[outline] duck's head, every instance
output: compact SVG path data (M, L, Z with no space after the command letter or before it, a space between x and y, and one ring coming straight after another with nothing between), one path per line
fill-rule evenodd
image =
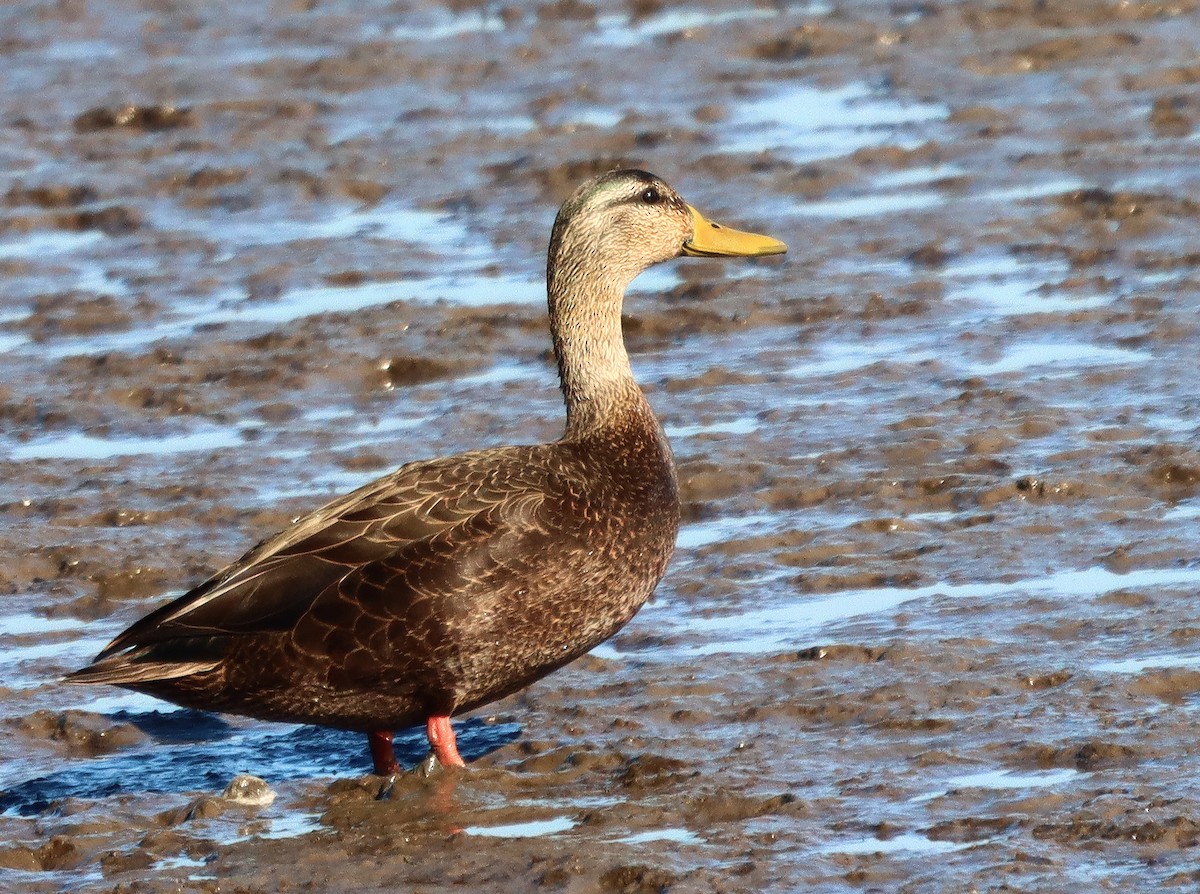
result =
M786 244L766 236L742 232L710 222L661 179L643 170L627 169L610 172L584 183L563 205L556 219L551 239L549 269L552 282L556 275L574 276L584 269L598 264L603 273L624 286L650 265L684 255L706 257L771 255L786 252Z

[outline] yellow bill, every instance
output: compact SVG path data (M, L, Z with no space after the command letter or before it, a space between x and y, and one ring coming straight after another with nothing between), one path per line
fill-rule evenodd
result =
M783 242L767 236L735 230L709 221L693 207L689 205L694 225L694 236L683 245L683 254L688 256L707 257L738 256L762 256L786 253L787 248Z

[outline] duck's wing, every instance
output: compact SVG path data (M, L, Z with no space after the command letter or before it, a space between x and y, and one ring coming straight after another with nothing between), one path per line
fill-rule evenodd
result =
M444 533L503 524L512 526L514 535L523 524L536 525L539 508L556 473L544 447L519 447L494 449L410 464L299 519L293 526L257 545L239 560L188 593L144 617L117 637L96 658L97 662L134 648L185 638L221 636L291 629L317 598L355 578L362 570L403 561L413 546L436 540Z

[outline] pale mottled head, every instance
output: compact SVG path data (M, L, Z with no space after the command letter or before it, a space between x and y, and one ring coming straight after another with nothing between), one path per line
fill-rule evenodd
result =
M782 253L787 248L778 240L725 228L706 220L661 179L643 170L627 169L610 172L582 184L560 209L552 232L549 260L549 279L583 268L598 267L623 286L648 266L683 255L706 256L750 256Z
M623 341L620 312L626 288L638 273L655 263L685 255L713 256L778 254L786 250L782 242L766 237L730 230L708 222L663 181L647 172L633 169L614 171L584 183L562 206L552 232L547 270L549 311L553 341L568 412L567 438L575 437L630 415L619 408L648 408L634 380Z

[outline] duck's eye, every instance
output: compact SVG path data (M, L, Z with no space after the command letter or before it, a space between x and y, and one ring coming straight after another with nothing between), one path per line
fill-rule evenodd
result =
M649 187L642 192L640 196L641 200L647 204L658 204L662 199L662 195L655 187Z

